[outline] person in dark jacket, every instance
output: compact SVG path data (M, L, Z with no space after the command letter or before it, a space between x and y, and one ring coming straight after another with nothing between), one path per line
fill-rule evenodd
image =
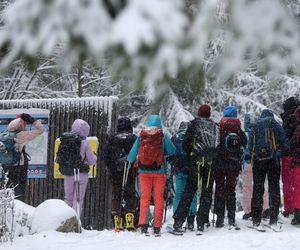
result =
M201 182L201 191L200 202L197 214L197 230L203 231L205 224L209 224L209 213L212 201L212 192L214 180L212 170L213 165L215 164L216 154L215 154L218 143L219 130L216 124L210 119L211 109L209 105L204 104L199 107L198 115L199 117L193 120L188 127L183 144L187 157L188 163L190 167L187 182L181 199L175 214L173 215L174 223L173 227L175 231L180 231L182 226L188 215L189 208L191 205L193 198L196 193L198 188L200 189L200 180Z
M261 222L264 187L264 183L267 175L269 187L269 196L270 218L269 224L276 227L278 218L280 202L280 188L279 184L280 176L280 170L279 155L280 151L285 153L289 148L289 143L284 130L280 124L275 119L272 111L268 109L261 111L263 112L250 133L249 140L249 151L252 152L253 172L253 187L252 202L251 206L253 222L253 227L259 227Z
M243 151L242 149L246 144L247 139L245 134L241 128L241 123L237 116L237 110L235 106L229 106L224 109L223 116L220 122L220 141L219 145L220 155L215 174L216 187L215 196L215 203L214 212L217 214L216 227L220 228L224 227L225 205L227 209L228 221L229 226L235 226L236 196L236 192L235 192L238 176L241 169L241 159Z
M292 157L292 164L291 166L293 171L294 181L294 189L292 193L292 197L294 201L294 217L291 223L293 225L300 225L300 107L299 107L295 110L294 114L295 120L295 127L291 140L291 144L290 153Z
M110 175L110 179L112 184L112 217L115 230L123 230L124 227L128 230L133 230L134 226L132 223L134 219L136 203L135 186L135 174L132 166L128 173L127 182L123 193L124 197L121 197L122 191L123 178L127 178L124 175L124 171L128 167L127 156L137 137L133 134L133 130L130 119L127 117L122 117L118 119L117 132L110 136L105 145L103 151L103 155L104 162ZM124 198L125 203L124 212L121 206L122 198Z
M171 163L172 167L173 167L172 172L174 172L176 183L175 195L173 201L173 214L175 214L183 194L188 178L189 166L188 162L187 155L183 148L183 142L189 123L190 122L181 122L179 128L171 139L174 144L176 148L176 152ZM187 219L187 228L191 231L194 227L194 220L197 213L197 192L195 192L194 196L191 203Z
M285 217L294 212L293 189L293 171L291 167L293 159L289 153L288 155L282 157L282 186L284 202L283 203L284 210L282 213ZM283 108L284 112L280 115L282 119L283 123L283 129L285 130L288 140L291 141L293 135L295 124L294 113L296 109L300 106L300 100L295 97L290 97L283 102Z

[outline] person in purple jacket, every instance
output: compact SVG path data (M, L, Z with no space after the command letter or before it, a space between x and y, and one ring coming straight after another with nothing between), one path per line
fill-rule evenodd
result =
M92 150L86 138L89 134L90 128L89 124L85 121L81 119L76 119L72 125L71 132L79 135L84 139L81 141L80 152L81 158L86 165L86 166L95 164L97 160L96 156ZM69 171L65 171L64 176L64 199L67 204L71 207L76 210L76 187L74 177L74 168ZM88 167L86 168L79 168L80 173L79 174L79 186L80 200L79 198L80 204L80 211L82 211L84 198L88 181Z

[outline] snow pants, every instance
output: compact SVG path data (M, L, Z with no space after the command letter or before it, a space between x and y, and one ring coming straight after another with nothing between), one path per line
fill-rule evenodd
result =
M253 170L253 190L251 208L252 212L253 222L257 223L261 222L263 202L264 186L265 180L267 175L269 187L269 196L270 216L270 220L277 220L279 212L280 200L280 187L279 183L280 179L280 165L276 160L270 159L272 160L257 161L257 159L254 163Z
M140 181L140 187L141 191L140 206L139 225L145 225L147 221L147 212L150 206L150 202L152 190L153 190L154 206L154 227L161 227L163 218L164 200L164 192L165 188L166 180L167 179L166 174L158 173L139 173Z
M182 196L185 189L186 184L188 180L188 174L182 173L180 172L175 175L176 186L176 190L175 195L173 201L173 214L175 214ZM188 216L196 216L197 212L197 192L195 192L191 204L189 208Z
M245 162L244 167L242 172L243 190L242 188L243 196L242 206L245 214L247 214L251 213L251 202L253 190L253 168L252 164L246 164ZM264 211L269 208L269 195L267 190L265 188L265 191L263 197L263 211Z
M239 165L240 163L233 161L228 160L224 160L222 167L216 169L215 178L216 183L215 198L215 213L217 214L217 218L223 220L225 215L225 205L228 213L228 220L235 221L236 201L236 188L237 180L239 173L240 169Z
M197 226L209 222L209 212L211 207L212 201L212 191L214 182L213 177L211 166L207 164L201 166L195 163L191 165L193 167L189 173L186 185L177 209L173 217L178 223L183 224L187 217L193 200L197 194L197 190L201 188L201 192L198 210L197 213Z
M71 207L76 211L76 203L77 205L76 196L76 185L77 183L75 181L74 176L66 176L65 174L64 179L64 201ZM80 214L82 214L83 207L83 203L86 190L88 181L88 173L80 173L79 176L79 198L80 210Z
M300 209L300 165L296 165L294 169L294 189L293 196L294 194L293 200L295 210L296 209Z
M291 167L292 162L293 158L288 156L284 156L286 157L282 157L282 179L283 189L284 207L284 211L288 213L292 213L294 210L294 206L293 201L294 203L293 190L293 170Z
M3 168L4 170L4 172L8 172L8 180L7 187L15 187L14 190L16 198L17 199L22 201L25 202L25 195L27 180L28 164L24 164L26 165L18 166L8 166Z
M121 172L116 172L114 176L113 175L111 179L112 185L112 214L115 215L119 214L120 210L121 202L121 198L123 178L123 171L119 171ZM127 181L124 192L125 208L125 213L130 212L134 212L136 207L135 183L135 179L133 175L132 171L129 170Z

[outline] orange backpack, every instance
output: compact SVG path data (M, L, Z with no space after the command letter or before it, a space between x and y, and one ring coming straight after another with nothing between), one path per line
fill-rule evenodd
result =
M163 142L163 133L162 129L154 127L150 127L152 128L145 128L140 132L141 141L138 152L138 167L143 170L159 170L164 161Z

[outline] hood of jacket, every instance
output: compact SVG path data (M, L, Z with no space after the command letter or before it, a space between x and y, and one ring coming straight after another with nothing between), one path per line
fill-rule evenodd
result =
M285 100L283 104L283 108L284 112L291 113L293 113L296 109L296 108L300 106L300 101L295 97L289 97L289 98Z
M264 109L261 114L260 118L263 118L270 117L274 118L274 116L273 112L269 109Z
M244 119L244 130L247 131L251 130L255 124L257 119L257 117L255 113L253 112L249 112L245 114Z
M131 124L131 120L127 117L122 117L118 119L117 130L118 133L126 132L131 133L133 133L133 129Z
M223 112L223 117L232 117L237 118L237 110L235 106L229 106L225 108Z
M89 124L85 121L81 119L77 119L73 122L72 126L71 131L76 133L85 138L89 135L90 129L90 128Z
M156 127L162 128L162 125L161 120L159 116L160 115L150 115L147 119L146 123L145 125L149 127L153 126Z

